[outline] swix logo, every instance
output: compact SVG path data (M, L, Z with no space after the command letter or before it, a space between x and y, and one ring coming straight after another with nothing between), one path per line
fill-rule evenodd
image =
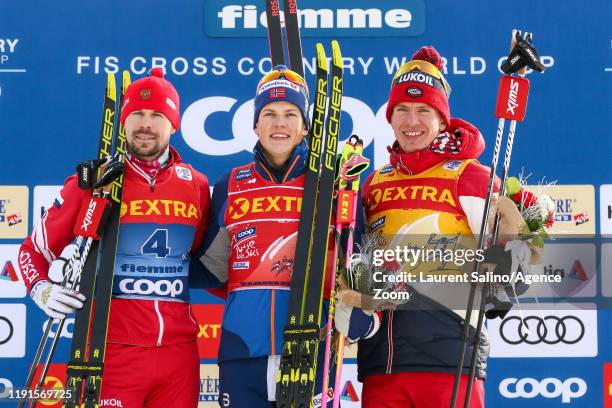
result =
M270 212L274 213L293 212L299 212L301 208L302 198L294 196L265 196L252 199L250 199L243 197L238 197L229 204L228 209L228 214L232 220L237 220L242 218L249 213L261 213Z
M496 117L503 118L509 120L523 121L525 115L529 91L529 82L526 78L506 75L501 77L496 106Z
M297 14L298 22L302 36L326 35L335 36L420 36L425 30L425 9L423 0L403 0L400 8L397 2L389 0L379 0L374 7L365 8L356 8L353 0L336 0L332 3L322 0L309 0L308 7L297 8L295 0L291 0L285 13ZM214 37L264 36L267 23L264 7L260 8L251 1L243 0L235 0L231 2L224 0L207 0L205 11L205 29L208 35ZM271 0L272 14L284 20L284 14L279 5L279 0Z
M197 207L192 203L187 203L182 201L161 199L163 200L134 200L121 203L121 216L148 216L152 215L172 217L189 218L199 219L199 212Z
M93 222L92 218L97 204L95 200L92 199L90 202L82 224L81 229L88 232L88 228L92 223Z
M175 298L183 293L183 283L180 279L176 279L173 281L163 280L159 280L155 282L145 279L140 279L136 280L131 278L125 278L120 281L119 288L122 292L127 294L150 295L152 294L162 296L170 296L171 298Z
M518 105L517 97L518 97L519 84L516 80L512 79L510 83L510 90L506 112L510 113L514 116L515 114L516 116L515 109Z
M445 203L450 205L456 207L454 199L450 190L445 188L441 190L432 186L420 186L416 185L403 187L395 186L382 189L377 188L372 190L367 200L367 205L369 210L373 210L381 203L400 200L412 200L429 201L439 203Z

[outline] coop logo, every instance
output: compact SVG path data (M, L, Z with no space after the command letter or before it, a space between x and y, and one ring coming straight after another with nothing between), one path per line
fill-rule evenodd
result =
M242 241L248 238L254 238L256 235L256 227L250 227L248 228L243 230L239 232L235 235L235 240L237 243Z
M140 279L136 280L131 278L127 278L120 281L119 285L119 289L122 293L140 295L151 295L168 296L174 298L182 294L184 286L182 281L178 278L173 281L165 280L159 280L155 282L145 279Z
M353 0L337 0L330 2L323 0L311 0L304 6L296 10L295 1L290 2L289 10L284 11L293 14L297 13L301 34L306 37L326 35L335 37L350 36L419 36L425 31L425 2L421 0L405 0L400 3L390 0L381 0L367 8L358 8ZM264 7L258 2L243 0L228 1L224 0L208 0L205 6L205 32L212 37L227 37L266 36L267 21ZM272 13L284 19L280 0L272 1Z
M539 380L532 378L507 378L501 381L499 385L499 391L502 396L512 399L522 398L527 399L537 398L560 399L563 404L570 404L573 399L580 398L586 394L587 390L587 384L583 379L576 377L572 377L565 380L561 380L557 378L546 378Z

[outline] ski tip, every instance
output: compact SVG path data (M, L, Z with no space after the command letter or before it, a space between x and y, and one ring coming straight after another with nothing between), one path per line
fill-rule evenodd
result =
M316 46L317 61L318 67L319 68L323 70L327 71L327 61L326 56L323 45L321 43L317 43Z
M106 94L107 98L112 99L110 100L116 101L116 94L117 96L116 88L116 84L115 77L113 73L107 73L107 77Z
M332 52L333 64L337 66L342 67L343 65L342 61L342 57L340 47L338 41L334 40L331 42L332 48Z
M128 70L124 70L122 74L122 94L125 94L125 92L127 88L131 83L131 78L130 73Z

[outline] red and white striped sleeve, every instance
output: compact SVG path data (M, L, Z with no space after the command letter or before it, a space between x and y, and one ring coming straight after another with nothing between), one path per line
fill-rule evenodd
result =
M48 278L49 265L75 237L73 230L75 222L82 204L83 199L87 197L90 193L79 188L76 175L72 175L66 181L60 195L45 213L38 224L34 226L32 232L25 240L19 249L18 260L19 268L23 279L29 291L37 281Z

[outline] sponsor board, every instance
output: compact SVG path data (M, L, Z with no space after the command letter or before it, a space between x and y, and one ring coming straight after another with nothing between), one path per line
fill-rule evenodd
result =
M541 379L535 378L507 378L502 380L499 385L498 390L503 397L511 399L554 399L564 404L570 404L585 395L588 389L586 381L579 377L559 378L550 377Z
M612 185L601 185L600 188L600 231L601 235L612 236Z
M28 206L29 190L27 186L0 186L0 239L21 239L27 237L28 227Z
M33 194L33 211L32 215L33 225L37 225L40 221L45 211L57 201L59 205L62 201L60 194L62 187L61 185L40 185L34 187Z
M601 279L602 295L605 296L612 297L612 243L605 243L601 245Z
M545 193L551 197L555 205L555 222L552 228L548 232L553 238L557 235L595 235L595 193L593 185L550 185L542 186L526 185L526 189L539 195Z
M594 244L566 244L546 243L544 250L543 273L546 275L557 276L561 278L561 282L539 283L532 283L524 296L551 297L589 297L596 296L597 285L596 262L596 250Z
M25 356L26 312L26 306L23 304L3 304L0 310L0 358L20 358Z
M342 370L341 386L339 391L340 393L340 403L343 408L357 408L362 406L361 397L363 385L357 379L357 364L344 364Z
M391 0L382 0L368 4L368 8L360 7L353 0L337 0L330 2L319 0L311 0L299 7L290 7L285 13L297 13L301 36L306 37L314 36L353 37L368 37L419 36L425 31L425 2L421 0L405 0L399 3ZM245 0L207 0L204 9L204 30L209 37L266 37L267 22L264 4ZM282 1L272 1L272 13L280 16L284 23L284 12L278 8ZM290 5L296 5L296 1L290 1Z
M27 294L25 285L21 277L17 260L18 255L19 245L0 245L0 298L24 298Z
M63 398L61 398L61 393L65 392L66 376L67 378L66 371L67 369L66 364L50 364L46 375L42 385L43 390L53 390L56 392L50 393L51 397L38 400L37 406L48 408L59 408L63 407ZM38 366L38 367L34 377L33 384L37 384L37 383L42 371L42 364ZM120 407L123 405L109 405ZM103 406L110 406L108 405L100 405Z
M221 327L224 305L222 304L210 304L208 305L192 305L192 313L198 325L198 332L197 339L200 358L217 358L218 351L221 334Z
M198 408L209 408L222 406L219 402L219 370L217 364L200 364L200 391Z
M498 319L488 320L487 327L491 343L491 357L519 358L526 357L594 357L598 355L598 338L597 311L594 304L585 303L580 305L570 304L553 304L540 303L540 310L523 310L522 315L515 306L503 320Z

